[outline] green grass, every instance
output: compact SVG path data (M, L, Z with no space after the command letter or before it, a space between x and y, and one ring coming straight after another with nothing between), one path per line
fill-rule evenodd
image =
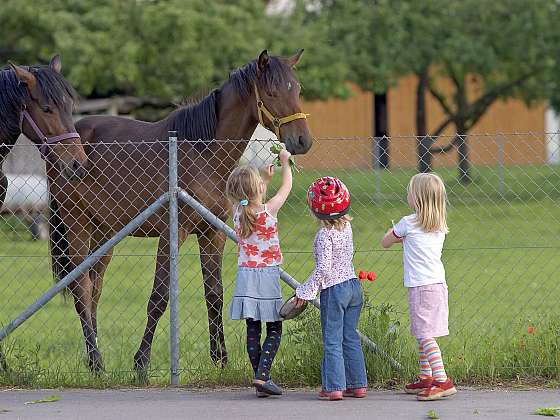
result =
M536 415L555 417L556 417L560 416L560 408L555 408L552 407L548 408L539 408L533 413Z
M560 171L554 167L534 166L505 169L504 184L500 183L499 168L475 168L473 184L465 186L455 182L455 171L441 171L448 189L450 233L445 243L444 258L450 295L450 336L439 340L449 373L459 382L486 383L490 381L551 382L560 380L560 310L558 305L560 262L559 208L560 196ZM0 374L0 385L23 386L71 386L100 387L133 385L132 359L143 333L146 317L146 305L152 286L156 246L155 239L128 238L116 248L116 255L107 273L99 309L99 343L108 372L99 376L89 374L85 365L80 323L72 305L58 296L1 344L9 366L9 371ZM413 171L380 172L368 171L330 171L344 180L351 190L356 270L374 271L379 275L375 283L364 283L367 304L362 316L360 329L403 365L403 372L396 372L382 359L366 350L366 358L370 383L391 386L410 379L417 369L415 342L409 334L405 289L402 285L402 252L399 248L381 250L379 240L392 223L410 212L404 204L405 187ZM225 291L224 322L230 362L226 369L215 368L210 361L206 313L196 240L190 237L181 249L180 268L180 351L181 381L185 384L246 385L250 379L250 370L244 348L244 324L228 320L228 304L233 291L236 262L235 246L228 242L224 260L223 280ZM0 322L6 324L52 285L46 242L30 242L24 228L15 218L7 218L0 226L0 274L4 280L1 287ZM316 385L320 383L321 338L318 311L310 307L302 318L286 322L282 346L273 369L278 382L290 385ZM305 189L321 172L304 172L296 176L292 195L280 215L280 233L285 260L284 269L303 282L313 267L311 248L317 226L308 214L305 203ZM169 380L169 323L167 312L160 322L153 345L150 383L157 385L167 384ZM292 291L285 285L284 292L287 297Z

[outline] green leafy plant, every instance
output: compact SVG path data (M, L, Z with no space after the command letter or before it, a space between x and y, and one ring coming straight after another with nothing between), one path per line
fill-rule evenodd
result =
M273 164L276 166L281 166L279 158L280 153L283 148L282 144L276 143L274 143L270 148L271 153L277 155L277 157L273 160ZM298 172L300 172L300 168L297 165L293 156L291 156L289 160L290 166Z
M44 398L32 401L25 402L26 405L32 404L49 403L56 402L61 400L61 397L56 395L52 395Z
M560 416L560 407L552 408L554 407L549 407L545 408L539 408L535 411L535 415L547 416L556 417Z
M430 410L429 412L428 410L427 417L430 419L439 419L439 418L437 414L434 410Z

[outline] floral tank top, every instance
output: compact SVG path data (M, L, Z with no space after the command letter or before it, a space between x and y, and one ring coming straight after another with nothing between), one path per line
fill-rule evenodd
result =
M257 218L256 222L255 231L249 236L245 238L240 238L239 207L236 210L233 217L234 227L238 237L238 266L243 267L261 268L265 267L276 266L282 263L283 258L279 245L279 239L277 225L277 218L274 217L266 210L266 204L264 210L256 213Z

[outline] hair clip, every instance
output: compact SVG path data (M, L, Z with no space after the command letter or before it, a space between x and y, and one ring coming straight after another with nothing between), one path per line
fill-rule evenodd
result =
M241 201L240 199L239 205L243 206L247 206L249 203L250 202L246 199L242 199Z

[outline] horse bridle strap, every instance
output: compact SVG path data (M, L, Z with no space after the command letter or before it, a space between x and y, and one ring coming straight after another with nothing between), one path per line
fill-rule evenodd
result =
M75 132L70 132L60 135L51 137L47 137L40 129L26 109L24 109L20 116L20 131L23 132L23 123L24 119L29 123L35 133L39 138L42 143L39 147L42 157L45 158L49 145L54 144L67 139L76 138L80 138L79 133Z
M295 113L288 116L283 117L279 118L274 116L266 107L263 102L261 98L256 84L254 84L257 108L258 112L259 122L262 126L266 128L264 123L263 114L272 124L274 128L277 138L280 139L280 127L283 125L299 119L306 119L309 114L301 113Z

